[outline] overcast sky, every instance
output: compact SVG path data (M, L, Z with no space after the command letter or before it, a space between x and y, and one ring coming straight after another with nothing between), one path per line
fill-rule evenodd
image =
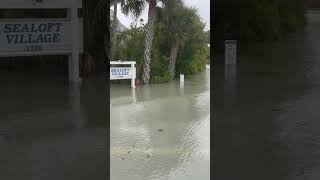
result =
M202 20L206 25L205 30L208 30L210 27L210 0L184 0L185 4L190 7L194 7L199 10L198 11L198 12ZM121 12L120 7L118 4L118 18L121 23L127 27L130 27L130 25L133 21L134 23L134 19L131 15L127 16L126 16ZM144 19L145 22L147 22L147 18L148 6L146 6L146 8L142 13L142 15L138 18L140 19ZM112 7L111 9L113 9Z

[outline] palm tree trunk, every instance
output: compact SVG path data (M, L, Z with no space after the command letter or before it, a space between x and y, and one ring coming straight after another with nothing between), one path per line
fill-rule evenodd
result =
M114 10L113 21L113 25L112 34L113 32L112 45L113 43L112 47L111 56L112 54L111 59L114 60L114 58L117 42L117 31L116 33L117 27L117 21L118 23L117 18L117 2L115 2L114 5Z
M152 43L153 39L154 31L154 25L156 13L156 0L150 0L149 3L148 17L148 21L146 33L145 42L144 56L143 75L143 83L145 84L149 84L150 76L151 54Z
M175 71L176 62L179 46L179 41L177 40L176 39L175 43L173 43L171 48L169 60L169 71L171 78L174 78L176 72Z

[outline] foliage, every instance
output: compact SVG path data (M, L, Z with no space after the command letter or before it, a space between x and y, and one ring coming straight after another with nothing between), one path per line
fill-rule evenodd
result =
M204 30L204 24L202 23L198 14L194 9L182 5L177 9L169 13L166 8L160 8L158 9L157 21L155 29L151 56L152 60L151 67L151 83L163 83L171 80L168 69L170 52L174 38L178 38L183 42L178 53L176 68L176 73L193 74L204 70L207 59L208 58L209 50L207 45L208 41L208 34ZM142 76L142 72L145 31L146 26L137 27L137 24L133 24L130 29L118 35L118 43L116 54L116 59L127 60L132 60L137 62L137 76L140 80ZM168 14L171 17L170 21L168 21Z
M204 29L205 25L201 21L195 9L188 9L188 17L190 22L186 25L190 27L188 27L188 31L185 31L186 35L185 42L180 51L177 61L176 70L177 68L177 74L181 73L186 74L193 74L205 70L206 61L207 61L209 53L208 42L208 36Z
M207 39L207 43L210 44L210 31L209 29L206 33Z
M84 20L84 38L85 42L84 45L85 51L95 54L97 53L98 49L102 49L106 51L110 48L105 48L106 42L109 38L109 30L108 26L109 22L108 23L109 15L109 9L108 2L105 0L84 0L83 2ZM104 53L108 54L108 51ZM100 46L103 45L103 47Z
M215 47L222 48L224 39L229 38L234 38L241 42L251 42L260 41L277 40L282 38L289 33L299 30L305 23L305 0L244 0L240 1L234 0L225 0L223 1L214 1L214 6L213 14L214 30L215 36L214 40Z
M144 0L125 0L121 1L121 4L122 12L127 15L130 13L131 13L136 17L140 16L140 15L145 7L146 3L146 1Z
M155 83L157 84L169 82L171 79L171 77L168 71L164 71L166 72L162 75L160 76L152 76L151 83Z
M116 50L115 55L115 59L127 61L136 61L137 73L137 77L140 77L142 73L143 54L144 40L145 33L143 27L139 27L135 24L131 26L130 30L123 32L117 36L117 41L118 41Z
M195 42L194 40L186 43L191 44L189 45L184 48L178 57L177 66L177 72L183 74L193 74L205 70L205 68L207 60L207 54L209 53L209 49L207 46L207 44Z

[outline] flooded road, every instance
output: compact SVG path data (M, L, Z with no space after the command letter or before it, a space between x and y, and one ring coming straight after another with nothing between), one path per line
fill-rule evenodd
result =
M270 43L253 45L248 52L242 52L239 58L239 63L236 68L226 67L222 64L216 64L212 67L213 79L213 123L211 131L213 135L213 178L217 180L224 179L251 180L313 180L320 179L320 68L320 12L311 12L307 14L308 25L305 30L287 40L274 43ZM234 71L235 77L230 76L230 71Z
M193 180L197 179L206 180L210 180L210 70L208 68L205 72L185 78L184 86L180 86L178 81L162 84L155 84L148 86L139 86L135 89L131 89L129 85L113 84L110 91L111 97L110 103L111 105L110 133L111 163L111 180L158 180L162 179L175 180Z
M60 179L77 180L82 180L95 179L103 180L107 179L107 173L106 169L108 161L107 153L107 137L106 122L108 114L106 104L106 81L103 76L94 77L80 85L71 85L67 83L66 75L47 73L39 73L7 71L0 71L0 78L0 179L7 180L56 180Z

